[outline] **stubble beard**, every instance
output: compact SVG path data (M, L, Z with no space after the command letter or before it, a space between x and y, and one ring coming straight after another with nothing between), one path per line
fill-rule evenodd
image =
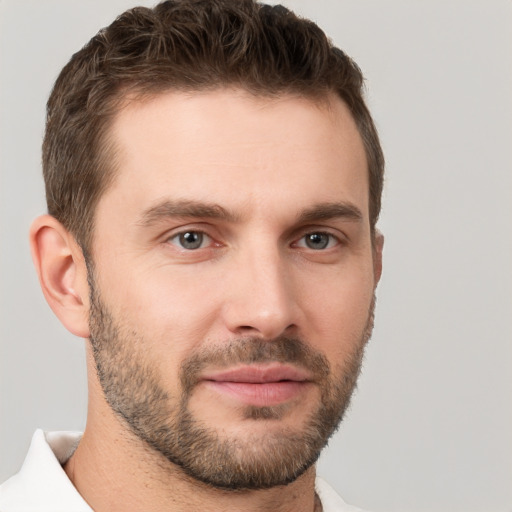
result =
M156 365L152 365L141 349L150 345L148 341L116 321L100 298L90 272L89 281L91 292L90 327L90 339L98 376L108 404L134 435L190 477L219 489L232 490L257 490L287 484L295 480L315 463L331 435L336 431L349 404L360 370L365 346L370 337L373 326L374 299L370 308L366 327L340 368L334 374L325 356L297 338L280 337L273 340L250 338L231 340L212 349L204 349L182 362L179 373L182 392L180 397L171 397L161 385ZM201 370L211 364L229 366L237 364L265 363L272 361L294 364L311 372L320 391L320 399L309 417L297 428L273 426L259 434L248 429L243 436L224 437L213 427L195 418L190 409L189 402L196 386ZM280 405L272 407L246 406L243 411L245 421L266 421L277 422L287 411Z

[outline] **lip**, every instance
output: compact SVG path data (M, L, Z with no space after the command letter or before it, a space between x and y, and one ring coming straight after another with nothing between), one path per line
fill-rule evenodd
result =
M273 363L265 365L246 365L216 372L211 372L204 375L203 380L219 382L260 383L260 384L284 381L304 382L311 379L309 372L293 366Z
M311 384L310 375L304 370L291 366L279 364L269 365L249 365L205 374L201 380L211 389L240 403L247 405L260 406L275 406L289 401L295 398L300 394Z

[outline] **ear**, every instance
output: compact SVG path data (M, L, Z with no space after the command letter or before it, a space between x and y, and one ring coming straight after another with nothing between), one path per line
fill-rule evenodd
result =
M373 259L374 277L375 287L376 287L381 278L382 272L382 258L384 241L384 237L382 233L376 230L374 237L373 246Z
M33 261L36 268L43 293L49 305L61 322L71 333L83 338L89 338L88 318L89 314L89 291L86 266L82 251L73 237L60 222L50 215L43 215L34 220L30 229L30 244Z

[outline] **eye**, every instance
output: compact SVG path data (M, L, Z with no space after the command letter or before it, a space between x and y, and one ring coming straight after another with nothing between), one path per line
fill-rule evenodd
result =
M212 241L210 237L204 233L200 231L195 231L192 230L179 233L169 238L169 242L183 249L188 250L194 250L202 248L206 245L209 245Z
M309 249L316 250L323 250L328 249L335 246L339 244L339 240L333 235L329 233L321 232L314 232L304 235L296 244L296 246L301 247L305 247Z

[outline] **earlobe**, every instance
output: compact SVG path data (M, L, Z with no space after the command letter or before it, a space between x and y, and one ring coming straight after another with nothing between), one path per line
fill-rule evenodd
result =
M374 275L375 287L380 280L382 273L382 258L383 252L384 238L383 234L376 230L374 237L373 249L374 253L373 258Z
M59 221L49 215L44 215L34 220L30 230L30 242L33 261L36 268L43 293L49 305L61 322L71 333L83 338L89 337L88 318L88 288L86 267L82 252L74 238Z

